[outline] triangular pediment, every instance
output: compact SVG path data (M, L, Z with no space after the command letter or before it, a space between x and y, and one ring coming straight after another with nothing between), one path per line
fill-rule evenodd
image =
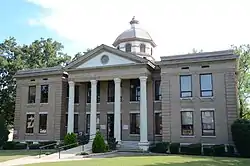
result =
M97 67L114 66L133 64L140 63L147 63L148 60L146 59L141 58L135 55L121 51L111 47L104 45L100 45L102 46L99 46L93 50L89 52L83 56L74 61L73 61L65 67L66 69L89 68Z

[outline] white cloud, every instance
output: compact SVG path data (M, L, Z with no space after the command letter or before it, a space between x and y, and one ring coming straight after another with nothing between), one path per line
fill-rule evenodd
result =
M248 19L250 12L248 8L250 4L247 0L211 0L207 1L193 0L173 0L169 1L161 0L154 1L150 0L128 0L124 1L110 0L93 0L89 1L81 0L29 0L27 1L43 7L41 18L32 18L30 22L33 25L38 23L41 25L53 30L59 35L71 41L71 49L73 48L75 52L82 51L89 47L94 47L100 44L104 44L111 45L115 39L120 33L129 28L129 22L134 14L140 22L142 27L148 31L158 45L155 52L157 60L161 56L191 52L192 48L202 49L205 51L210 51L230 48L230 44L237 44L250 43L250 25Z

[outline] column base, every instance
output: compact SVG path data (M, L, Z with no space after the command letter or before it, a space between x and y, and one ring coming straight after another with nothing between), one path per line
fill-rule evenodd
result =
M119 148L121 147L122 141L120 140L118 141L117 142L116 147Z
M148 151L149 145L150 145L149 142L139 142L138 144L140 149L144 151Z

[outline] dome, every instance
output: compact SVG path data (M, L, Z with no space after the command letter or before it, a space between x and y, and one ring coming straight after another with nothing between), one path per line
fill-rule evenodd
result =
M143 41L151 43L154 48L156 45L152 39L148 32L136 26L139 24L139 21L135 20L134 16L133 18L130 22L131 26L131 28L125 31L118 36L114 42L113 45L115 47L121 43L121 42L132 41L138 40L139 41Z

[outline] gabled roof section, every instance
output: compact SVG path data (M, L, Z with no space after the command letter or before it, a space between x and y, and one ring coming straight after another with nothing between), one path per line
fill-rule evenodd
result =
M104 52L108 52L127 60L132 62L135 63L144 63L142 64L148 63L148 60L137 56L133 54L122 51L119 50L103 44L99 46L87 53L83 56L69 63L65 68L66 69L73 69L83 65L88 61L92 59L98 55L99 55ZM94 65L93 67L95 67Z

